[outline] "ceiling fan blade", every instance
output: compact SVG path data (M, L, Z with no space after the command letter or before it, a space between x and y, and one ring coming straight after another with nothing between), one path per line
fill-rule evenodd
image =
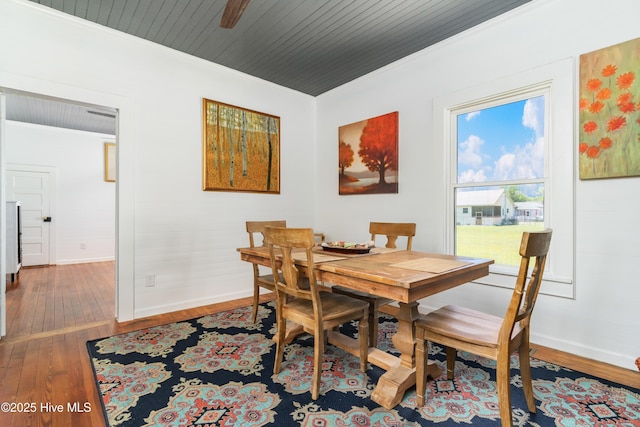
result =
M236 25L250 1L251 0L228 0L224 11L221 20L220 27L228 29L232 28Z

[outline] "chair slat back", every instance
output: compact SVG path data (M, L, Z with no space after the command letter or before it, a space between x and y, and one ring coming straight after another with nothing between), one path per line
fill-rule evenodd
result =
M285 295L317 301L317 291L313 258L311 249L315 246L313 229L307 228L287 228L266 226L265 231L265 241L270 251L270 257L278 299L282 301ZM306 253L307 265L305 276L296 265L293 256L294 249L304 249ZM308 278L309 287L303 286L306 282Z
M397 223L375 222L370 222L369 232L371 233L371 240L375 241L376 235L384 235L387 237L386 248L397 248L396 241L399 236L407 237L407 241L406 250L411 250L412 244L412 237L415 236L416 230L416 223Z
M249 239L250 247L254 247L258 246L256 241L258 236L262 240L259 242L259 246L265 246L265 242L264 231L267 226L282 227L286 227L286 220L272 220L268 221L246 221L246 229L249 235ZM254 276L257 279L260 275L260 267L256 264L252 265Z
M259 233L261 236L262 241L259 246L265 246L264 239L264 235L265 227L269 226L276 227L286 227L286 220L273 220L271 221L246 221L246 229L249 235L250 247L256 247L255 236Z
M520 249L521 261L519 272L513 294L502 325L499 338L499 345L508 343L516 323L519 322L522 329L529 327L531 315L535 305L540 288L552 235L551 228L540 232L523 232ZM530 261L535 258L534 266L528 281Z

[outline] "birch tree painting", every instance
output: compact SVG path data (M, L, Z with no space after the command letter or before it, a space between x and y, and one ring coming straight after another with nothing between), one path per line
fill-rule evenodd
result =
M206 99L203 100L203 189L219 191L240 191L280 193L280 121L278 117Z

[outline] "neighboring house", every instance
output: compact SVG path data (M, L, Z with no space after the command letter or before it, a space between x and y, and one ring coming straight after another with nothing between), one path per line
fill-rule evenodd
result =
M456 201L456 225L500 225L504 223L508 223L513 220L515 211L513 202L503 189L497 189L493 190L458 191Z
M515 202L515 214L519 222L544 221L544 207L543 203L539 202Z

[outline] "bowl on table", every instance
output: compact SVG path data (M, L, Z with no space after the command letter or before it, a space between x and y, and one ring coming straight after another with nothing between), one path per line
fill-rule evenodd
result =
M345 254L365 254L370 253L371 249L375 247L373 242L361 243L356 243L340 241L335 241L333 242L324 242L320 245L324 251Z

